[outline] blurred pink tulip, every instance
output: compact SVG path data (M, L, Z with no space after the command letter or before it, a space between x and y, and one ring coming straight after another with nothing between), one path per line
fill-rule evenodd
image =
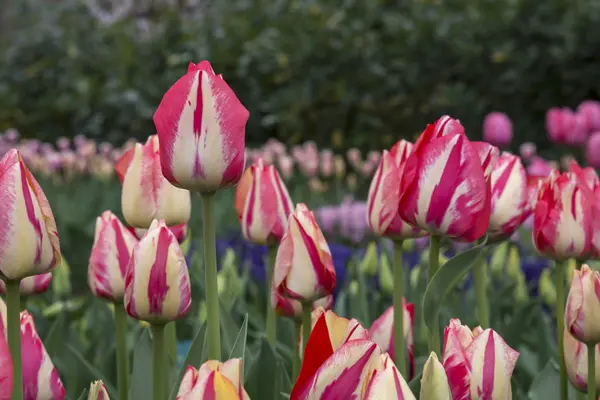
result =
M519 153L523 161L528 162L536 155L537 149L536 145L534 143L530 142L526 142L522 144L521 144L519 148Z
M585 123L584 117L575 113L570 109L565 107L563 108L551 108L546 115L546 128L549 140L556 144L567 144L571 146L580 146L586 143L588 134Z
M483 140L495 146L504 148L509 146L512 140L513 134L512 122L506 114L501 112L492 112L487 114L484 120L483 127Z
M600 169L600 130L591 134L587 143L585 151L587 163L593 168Z
M586 129L588 133L594 132L600 130L600 102L592 100L586 100L579 105L577 109L577 113L582 116L585 124Z
M542 158L535 155L531 161L531 162L527 168L527 172L528 176L543 177L547 177L551 172L554 168L549 162Z

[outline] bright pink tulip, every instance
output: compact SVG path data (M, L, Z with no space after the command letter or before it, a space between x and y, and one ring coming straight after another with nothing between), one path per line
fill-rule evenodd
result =
M162 175L159 152L159 141L157 135L151 135L144 145L136 143L134 148L128 151L115 165L115 169L123 187L122 192L122 208L125 219L129 225L139 228L148 229L153 219L164 219L168 226L185 223L189 220L191 212L191 204L189 191L172 186Z
M482 399L499 400L510 399L512 396L510 379L519 355L517 351L508 346L501 336L491 329L482 330L478 327L472 331L457 319L452 319L444 332L443 366L446 372L453 399Z
M243 381L242 372L242 361L238 357L224 362L212 360L206 361L197 371L193 366L188 366L181 383L176 400L195 400L199 399L208 400L251 400L242 385Z
M13 367L8 343L4 333L0 331L0 400L11 400L12 396L13 382ZM0 318L0 324L2 321Z
M60 262L61 257L59 240L55 221L48 201L37 181L27 168L18 150L11 149L0 161L0 185L2 189L0 196L2 206L0 210L0 275L10 279L21 279L28 276L41 274L49 272Z
M412 143L404 140L399 140L390 151L384 150L380 163L375 173L369 189L367 204L367 223L376 234L399 239L423 236L425 232L403 221L398 212L398 208L400 197L400 186L404 165L412 149Z
M272 244L280 241L287 228L288 218L293 209L293 204L287 189L274 165L265 165L261 159L246 170L236 190L235 201L235 207L241 226L243 235L247 240L257 244Z
M567 144L571 146L580 146L584 144L587 138L588 133L586 130L585 121L582 116L578 115L568 108L551 108L546 115L546 128L549 139L556 144Z
M96 221L94 242L89 260L88 275L88 284L91 291L96 297L103 298L113 302L121 301L124 295L125 277L130 260L131 253L137 241L136 237L127 229L111 211L105 211Z
M191 305L191 297L189 277L185 258L175 237L167 227L163 220L159 221L154 220L148 232L134 247L126 273L124 302L127 313L133 318L154 323L164 323L181 318L187 313Z
M565 327L563 339L564 347L564 355L567 373L567 375L572 385L580 391L587 392L588 382L588 363L587 356L588 352L587 345L574 338ZM600 369L596 368L595 375L595 382L596 390L600 389ZM595 359L596 365L600 365L600 345L595 345Z
M388 352L394 360L395 351L394 340L394 328L393 324L394 312L393 306L390 306L379 318L374 321L369 330L369 334L372 340L381 348L383 352ZM415 373L414 368L414 304L408 303L403 298L403 310L404 330L403 334L407 349L407 353L409 364L409 372L408 379L411 380Z
M277 313L282 316L298 320L302 317L302 305L300 301L285 297L273 291L275 297L272 301ZM326 310L332 309L333 301L333 295L329 295L313 302L313 309L322 308Z
M499 112L492 112L487 114L484 120L483 127L483 140L495 146L502 147L508 147L512 141L513 133L512 123L509 117L505 113Z
M333 293L336 282L336 277L330 250L328 245L317 223L313 212L309 211L305 204L301 203L296 206L296 211L289 216L287 229L278 248L274 271L272 290L285 296L302 301L314 301Z
M549 177L542 182L538 191L534 209L533 242L538 252L554 259L581 258L586 256L591 248L592 236L592 193L584 182L575 173L565 173L561 174L557 171L553 171Z
M585 127L588 133L594 132L600 130L600 102L592 100L588 100L583 102L579 105L577 109L577 113L582 117L585 123Z
M600 272L591 270L588 265L584 264L580 270L574 270L566 305L565 316L565 327L576 339L584 343L600 343Z
M203 192L213 192L219 189L237 184L243 174L245 161L245 127L250 113L241 103L221 75L216 75L208 61L203 61L197 64L190 63L187 74L182 77L167 91L154 115L154 121L161 143L161 163L164 176L173 184L185 189Z
M488 228L490 216L490 186L485 176L478 150L467 138L461 125L449 117L442 117L434 124L428 126L417 141L411 154L405 164L401 182L399 213L404 220L433 234L448 236L460 241L473 242L483 236Z
M91 383L87 400L110 400L106 387L102 381L96 381Z
M597 169L600 168L600 131L596 131L590 135L589 139L586 145L585 151L587 163L592 167Z
M51 282L52 278L52 273L49 272L44 274L36 275L28 277L22 279L20 283L20 294L25 296L39 294L46 292ZM0 281L0 294L5 294L6 288L4 281Z
M22 348L23 394L23 400L61 400L65 398L66 394L65 389L53 364L36 330L33 318L27 311L21 313L20 321L21 341Z
M492 210L488 234L490 241L502 240L511 236L532 212L528 186L528 180L526 171L518 157L509 153L503 153L496 163L491 176L492 183L491 200Z

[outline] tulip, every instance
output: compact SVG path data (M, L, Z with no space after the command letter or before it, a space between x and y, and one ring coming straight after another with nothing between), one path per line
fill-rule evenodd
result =
M512 397L510 378L514 369L519 353L507 345L500 335L490 329L483 330L479 327L472 331L466 326L462 325L459 319L452 319L444 332L443 364L452 394L452 398L469 399L508 399Z
M103 382L101 381L96 381L92 383L91 383L88 395L88 400L110 400L107 390Z
M0 400L11 400L12 396L13 382L13 368L9 346L5 335L0 332ZM0 310L0 316L4 316L6 313L2 314L2 310ZM0 305L4 304L0 298ZM0 323L2 323L2 319L0 319Z
M484 120L483 127L483 140L495 146L501 147L505 147L509 146L513 136L512 122L506 114L499 112L492 112L487 114Z
M151 135L144 145L136 143L134 148L125 153L115 165L115 169L123 187L122 194L122 208L125 219L130 226L147 229L154 219L164 219L169 226L185 223L189 220L191 211L190 195L188 191L173 186L162 176L159 151L160 147L158 135Z
M565 329L564 334L564 356L566 363L566 370L569 380L573 386L582 392L588 392L588 367L587 363L588 359L588 346L576 339ZM600 363L600 345L594 345L595 351L595 366ZM600 388L600 369L595 368L595 389Z
M586 184L591 191L595 191L600 185L600 178L593 167L582 167L578 164L576 160L573 159L569 161L567 167L569 172L573 173L582 181Z
M588 141L586 145L585 152L586 160L589 165L594 168L600 168L600 131L596 131L591 134Z
M39 294L46 292L52 280L52 272L28 277L22 279L20 283L20 294L24 296ZM0 280L0 294L6 294L6 286L4 282Z
M300 301L288 298L283 296L279 293L274 292L275 298L272 299L276 312L280 315L297 320L300 320L302 316L302 304ZM320 308L327 310L331 309L333 302L333 295L329 295L313 302L312 308L313 310Z
M197 370L192 366L188 366L183 377L176 399L178 400L215 399L249 400L249 397L242 385L242 361L238 358L234 358L222 363L214 360L210 360L206 362Z
M170 231L174 234L178 242L178 243L182 244L187 237L188 233L188 227L187 223L182 223L184 224L180 224L168 227ZM141 239L146 234L148 230L140 228L128 227L127 229L134 234L137 239Z
M245 161L245 127L250 114L241 103L221 75L216 75L208 61L203 61L197 64L190 63L186 74L181 78L167 91L154 115L154 121L161 144L160 157L164 176L175 186L195 191L210 192L237 184L243 174Z
M23 390L23 399L50 400L61 400L65 398L66 394L65 389L53 364L36 330L33 318L27 311L23 311L20 317L20 326L22 349L24 355L22 364ZM19 370L16 365L13 365L15 370Z
M579 146L584 144L587 138L586 122L583 116L578 115L568 108L551 108L546 115L546 129L549 140L556 144L567 144L571 146Z
M311 313L311 326L310 335L316 328L318 336L326 337L330 340L322 340L322 354L332 354L345 343L351 340L358 339L365 339L369 338L369 332L355 319L349 320L345 318L337 316L333 311L327 310L323 307L317 307ZM303 342L301 340L300 347L302 347Z
M584 122L584 125L588 133L594 132L600 130L600 102L592 100L586 100L579 105L577 109L577 114L581 116Z
M372 340L381 348L383 352L388 352L398 367L401 362L406 360L396 360L395 354L397 354L395 350L394 331L394 306L390 306L380 317L375 320L369 330L369 334ZM408 376L409 380L413 378L414 374L414 355L413 351L414 341L414 304L406 302L404 298L402 299L403 315L403 334L405 341L408 354L409 373Z
M409 400L416 400L408 385L394 364L389 355L383 354L380 359L381 366L374 370L365 388L365 393L361 399L365 400L396 399Z
M523 161L528 162L536 155L537 149L536 145L534 143L530 142L526 142L522 144L521 144L519 148L519 153Z
M452 394L448 383L448 379L443 366L438 359L435 353L432 352L424 365L421 381L420 399L443 400L452 400Z
M565 315L565 325L567 330L578 340L584 343L590 343L595 344L600 342L600 321L598 321L600 314L600 296L595 289L600 287L600 273L590 269L588 265L583 265L580 270L573 271L573 277L567 300Z

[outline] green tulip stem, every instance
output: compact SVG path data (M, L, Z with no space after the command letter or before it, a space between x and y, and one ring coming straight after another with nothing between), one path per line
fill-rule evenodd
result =
M127 317L123 302L119 302L115 304L115 329L117 358L117 372L118 384L119 400L128 400L129 386L128 380L129 376L129 362L126 338L127 336Z
M152 324L153 342L153 400L166 400L166 386L165 384L167 376L166 362L165 336L165 324Z
M595 367L595 351L596 343L588 343L587 345L588 371L588 390L587 394L588 400L596 400Z
M276 327L277 329L276 320L276 316L275 309L271 301L271 295L273 275L274 268L277 252L277 246L272 244L269 248L267 264L267 298L266 307L267 305L266 314L266 329L268 342L275 348L277 339Z
M8 341L13 367L13 387L12 400L23 400L22 363L20 319L20 280L5 280L6 288L7 318L7 331Z
M405 377L406 368L404 334L404 328L403 295L404 289L402 247L402 241L397 239L394 243L394 258L393 275L394 279L393 300L393 307L394 311L393 315L394 349L394 357L395 363L401 375Z
M473 276L476 295L478 324L484 329L490 328L489 317L489 306L486 287L487 281L487 262L485 256L481 256L480 259L473 269Z
M203 225L203 229L205 269L207 315L208 353L209 360L221 360L219 305L217 275L216 248L216 239L214 218L215 198L215 192L202 193Z
M312 328L312 320L311 316L312 312L312 302L303 302L302 308L303 308L302 320L303 342L303 360L304 358L304 352L306 348L310 335Z
M301 362L300 358L299 349L294 345L292 355L293 359L292 372L292 382L295 382L300 372ZM296 334L295 339L298 344L302 330L302 325L300 321L295 321L295 332Z
M564 261L557 261L556 264L556 307L556 318L558 349L558 356L560 367L560 400L568 400L568 392L566 368L564 353L564 344L563 340L564 334L565 306L565 270L568 264Z
M440 243L441 237L439 236L433 235L430 237L429 254L428 283L430 282L439 268L439 263ZM429 344L429 352L435 352L441 358L440 336L439 317L438 317L430 328L428 340Z

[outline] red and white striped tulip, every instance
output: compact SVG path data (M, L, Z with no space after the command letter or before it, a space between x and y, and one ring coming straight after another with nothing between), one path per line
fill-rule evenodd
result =
M224 362L212 360L206 361L197 371L193 366L188 366L181 383L176 400L249 400L249 397L242 385L243 380L242 373L242 361L238 357Z
M586 256L591 248L592 236L593 204L593 195L585 183L574 173L560 173L555 170L540 184L534 209L533 234L533 242L538 252L554 259L582 258Z
M373 232L379 235L398 239L423 236L425 232L403 221L398 212L398 208L400 197L400 186L404 165L413 147L412 143L401 139L392 147L391 151L384 150L381 159L374 176L369 189L367 204L367 222Z
M381 365L372 372L371 376L366 385L365 392L361 399L365 400L395 399L402 400L416 400L407 383L400 373L387 353L380 356Z
M13 382L13 369L10 351L5 334L0 334L0 400L11 400L12 396ZM0 303L4 304L1 299Z
M28 276L41 274L49 272L60 262L61 257L59 240L55 221L48 201L37 181L28 169L19 151L12 149L6 153L0 161L0 185L2 189L0 196L0 201L2 205L0 209L0 276L13 280L22 279Z
M102 381L96 381L91 383L87 400L110 400L108 392L105 385Z
M145 144L137 143L118 160L115 166L116 172L122 185L122 211L127 223L133 227L147 229L154 219L164 219L169 226L185 223L189 220L191 212L191 204L189 191L175 187L164 178L161 168L159 150L159 140L157 135L152 135L147 140Z
M421 383L420 399L447 400L452 400L452 395L445 370L442 364L438 359L435 353L432 351L423 368Z
M179 243L183 243L188 235L188 227L187 223L184 223L168 227L170 231L174 234L176 238ZM140 228L128 227L128 230L135 235L138 240L142 238L147 233L147 229Z
M589 266L584 264L580 270L574 270L566 305L565 316L565 327L576 339L584 343L600 343L600 272L589 269Z
M161 143L161 159L163 174L170 182L179 187L200 192L210 192L237 184L243 174L245 162L245 129L249 114L221 75L216 75L208 61L203 61L197 64L190 63L186 74L181 78L167 91L154 115L154 121Z
M22 345L23 399L48 400L61 400L65 398L66 394L65 389L53 364L36 330L33 318L27 311L23 311L20 317L21 347Z
M369 331L369 335L374 342L379 345L383 352L389 353L395 361L394 328L393 324L394 314L394 309L391 305L379 318L374 321ZM408 303L403 298L403 326L404 330L403 334L407 349L407 353L409 364L409 372L408 379L410 380L414 375L414 354L413 350L414 342L414 304Z
M568 167L568 171L577 175L579 179L585 183L591 191L596 191L600 186L600 178L594 168L589 166L587 167L581 167L574 159L569 161Z
M452 319L445 329L444 336L443 365L447 376L453 399L480 399L503 400L512 398L510 379L519 355L517 351L508 346L501 336L491 329L482 330L479 326L472 331L457 319Z
M478 150L467 138L462 127L458 121L446 116L427 127L415 144L413 151L408 158L404 167L401 181L399 211L401 217L412 225L418 226L432 234L448 236L460 241L473 242L483 236L488 229L491 210L490 203L490 186L485 174L492 163L492 151L487 152L490 156L484 170Z
M314 214L301 202L296 206L296 210L289 217L287 230L282 239L278 249L274 268L273 285L272 290L286 297L302 301L314 301L333 293L336 282L336 275L330 250L322 232L317 223Z
M137 242L137 238L127 229L111 211L104 211L96 220L94 243L89 260L88 275L88 284L91 291L96 297L103 298L113 302L117 302L123 300L125 285L125 276L133 249Z
M519 227L531 214L533 210L531 204L529 194L527 173L519 157L509 153L505 152L497 160L491 175L491 216L488 234L489 240L495 241L505 239L511 236Z
M587 392L588 382L588 359L587 361L588 350L587 345L574 338L565 327L563 339L564 347L564 353L567 375L572 385L580 391ZM596 390L600 389L600 369L596 368L595 373L595 384ZM595 345L595 365L600 365L600 345Z
M332 311L319 306L311 312L311 335L316 330L316 334L322 341L320 350L322 355L331 355L345 343L351 340L360 339L369 339L369 332L355 319L350 320L339 316ZM300 337L299 349L303 349L302 334Z
M298 320L302 318L302 305L300 301L285 297L278 293L273 292L274 297L272 300L277 313L282 316ZM313 310L321 308L328 310L333 306L333 295L329 295L313 302Z
M264 165L264 161L260 158L246 170L236 189L235 202L235 207L241 226L244 237L249 241L256 244L272 244L280 241L286 231L289 216L293 209L293 204L287 189L274 165Z
M484 117L483 130L483 140L495 146L504 147L508 147L513 137L513 132L512 123L509 117L505 113L499 112L491 112Z
M153 323L164 323L181 318L187 313L191 305L191 296L188 270L185 258L175 237L165 224L163 220L159 221L154 220L147 234L134 246L125 279L125 289L124 302L127 313L133 318Z
M39 294L46 292L52 280L52 272L43 274L37 275L27 277L22 279L20 283L20 294L25 296ZM6 287L4 281L0 281L0 294L6 294Z

